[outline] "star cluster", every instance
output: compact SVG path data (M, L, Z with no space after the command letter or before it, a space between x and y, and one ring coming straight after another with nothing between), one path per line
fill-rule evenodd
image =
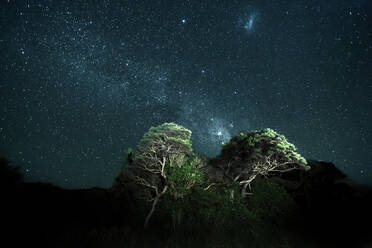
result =
M369 152L371 148L372 80L372 5L369 0L345 1L251 1L249 5L243 1L97 1L33 1L4 1L0 3L0 112L0 152L23 168L26 179L46 181L67 187L110 186L121 167L120 158L126 148L135 146L149 127L172 120L193 131L193 147L197 152L211 156L218 154L221 145L240 132L270 127L283 134L298 147L300 153L308 158L331 161L354 179L361 182L372 182Z

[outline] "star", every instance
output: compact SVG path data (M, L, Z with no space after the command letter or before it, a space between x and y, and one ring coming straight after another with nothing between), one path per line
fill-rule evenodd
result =
M284 0L263 5L259 0L245 1L225 1L221 4L214 4L210 1L185 1L184 5L175 5L173 0L155 1L102 1L98 13L94 5L87 5L83 0L65 1L51 0L49 7L41 0L15 5L15 1L4 0L4 9L1 20L0 55L0 90L1 112L0 143L5 145L11 156L27 165L35 179L53 178L53 183L69 187L84 185L110 187L120 166L116 159L128 147L135 148L143 134L151 127L166 122L174 121L192 131L193 149L208 156L218 155L222 144L239 133L271 127L279 129L284 135L288 135L306 156L333 162L347 173L366 180L371 173L370 168L355 167L351 169L350 161L358 160L359 166L370 163L366 152L371 148L369 140L372 129L370 67L371 39L365 0L354 0L355 4L324 3L320 0L310 1L303 8ZM110 164L110 174L99 173L103 164Z

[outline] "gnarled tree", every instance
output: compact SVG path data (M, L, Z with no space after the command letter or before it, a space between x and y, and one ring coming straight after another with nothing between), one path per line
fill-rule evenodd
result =
M181 126L174 123L165 123L156 127L151 127L149 131L145 134L137 147L134 151L131 157L131 161L122 172L117 179L114 187L118 188L122 187L132 189L131 193L135 199L145 205L149 205L150 209L147 214L144 223L145 229L148 225L149 221L153 214L159 201L164 194L169 193L175 198L182 197L182 193L178 188L174 180L169 180L175 177L174 173L174 168L180 168L188 162L192 154L191 141L191 131ZM186 188L190 188L196 182L192 176L185 179L184 183Z
M258 177L262 177L267 178L276 176L282 183L289 182L283 179L283 175L287 174L294 171L305 171L307 162L301 155L296 152L296 148L293 144L289 143L283 135L279 135L273 130L268 128L263 130L253 132L246 134L242 133L238 136L231 139L223 148L220 155L216 158L211 160L211 165L221 170L223 174L228 180L238 182L241 186L241 193L243 197L250 194L251 184Z

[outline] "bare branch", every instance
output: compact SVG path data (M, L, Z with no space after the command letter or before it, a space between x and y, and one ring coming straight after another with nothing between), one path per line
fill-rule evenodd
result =
M161 196L166 193L166 192L168 188L168 186L166 186L162 189L164 190L159 194L155 195L157 196L155 197L151 208L150 211L146 217L144 224L144 225L145 230L148 226L149 221L151 217L155 210L157 204Z
M235 182L238 182L241 187L241 193L243 197L252 194L246 191L251 191L251 185L254 180L259 176L266 178L270 177L278 173L284 173L292 171L301 169L292 161L280 162L273 157L273 155L268 155L261 160L251 164L245 164L240 167L239 164L233 168L232 166L232 162L228 161L225 167L220 166L225 176L226 176Z
M204 189L205 191L209 189L211 186L216 185L216 183L213 183L209 185L205 188Z

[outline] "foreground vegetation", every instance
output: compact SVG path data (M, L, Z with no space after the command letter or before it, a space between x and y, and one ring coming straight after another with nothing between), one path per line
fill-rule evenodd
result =
M149 129L135 149L128 149L123 158L124 166L111 189L64 190L52 185L36 183L24 183L18 171L9 167L9 162L4 159L0 160L1 164L4 204L5 208L3 221L9 232L6 236L16 246L23 242L49 247L240 247L355 247L368 241L369 231L361 226L372 221L370 210L372 206L372 191L355 185L340 171L330 163L307 160L298 153L295 146L287 141L285 137L269 129L240 134L224 145L220 155L214 158L201 157L192 150L191 131L174 123L166 123Z

